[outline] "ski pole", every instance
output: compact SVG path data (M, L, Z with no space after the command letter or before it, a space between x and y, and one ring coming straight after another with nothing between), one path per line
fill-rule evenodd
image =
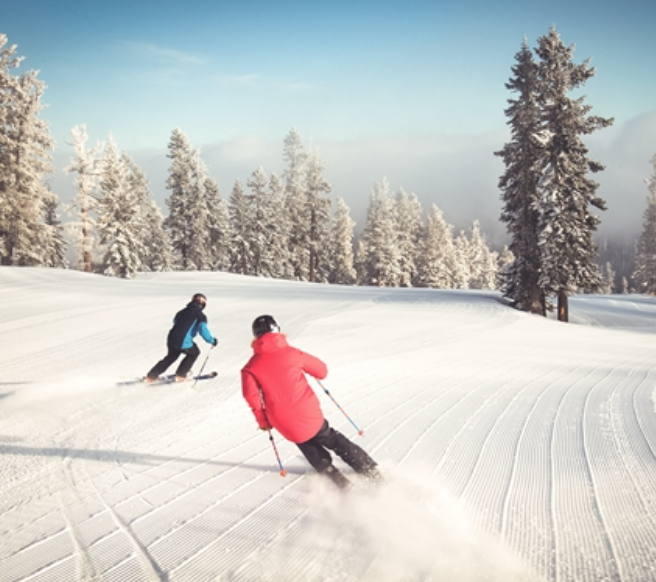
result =
M283 477L286 476L287 472L284 468L280 457L270 428L266 428L269 436L269 439L272 445L280 470L279 474Z
M330 398L337 407L344 415L353 426L356 430L359 436L363 436L364 431L360 429L356 424L338 403L330 393L324 386L319 379L315 379L319 385Z
M266 429L273 449L275 454L280 471L279 473L282 477L286 476L287 472L284 468L273 436L271 430L270 426L267 418L267 427ZM260 396L262 409L266 418L266 412L264 398L264 393L260 387Z
M194 390L199 379L202 374L211 352L215 346L213 344L208 353L198 375L197 375L193 385L192 387Z

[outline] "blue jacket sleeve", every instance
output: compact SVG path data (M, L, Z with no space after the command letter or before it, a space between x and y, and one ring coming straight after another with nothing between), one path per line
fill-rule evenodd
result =
M198 330L202 338L208 343L215 345L215 340L205 322L200 322Z

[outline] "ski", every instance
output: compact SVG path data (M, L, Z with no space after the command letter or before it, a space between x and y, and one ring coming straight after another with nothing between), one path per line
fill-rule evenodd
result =
M157 380L152 382L145 382L145 378L140 378L132 380L118 382L117 386L124 386L142 384L149 386L157 386L180 383L180 384L187 383L191 381L197 381L215 378L219 372L213 371L214 372L204 373L200 375L189 376L183 382L175 382L175 374L171 374L162 376Z

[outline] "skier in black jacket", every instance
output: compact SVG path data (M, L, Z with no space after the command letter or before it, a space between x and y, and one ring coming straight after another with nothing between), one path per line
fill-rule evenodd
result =
M203 312L208 300L202 293L196 293L189 304L175 315L174 324L167 337L168 354L152 368L145 377L145 382L152 382L157 381L160 375L184 353L184 358L180 363L176 371L176 381L184 381L189 373L194 363L200 354L200 350L193 340L195 336L199 333L206 342L216 346L218 342L211 333L207 325L207 318Z

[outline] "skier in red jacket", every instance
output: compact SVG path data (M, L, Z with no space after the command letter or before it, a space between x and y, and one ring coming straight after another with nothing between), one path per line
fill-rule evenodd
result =
M261 430L277 429L283 437L296 444L309 462L318 473L327 475L339 488L348 488L351 483L332 463L331 450L358 473L372 480L381 479L376 463L363 449L329 426L323 415L318 398L307 382L305 373L321 380L327 376L327 365L319 359L290 346L273 317L267 314L255 319L252 326L254 338L252 345L254 354L241 371L243 395L251 409Z

